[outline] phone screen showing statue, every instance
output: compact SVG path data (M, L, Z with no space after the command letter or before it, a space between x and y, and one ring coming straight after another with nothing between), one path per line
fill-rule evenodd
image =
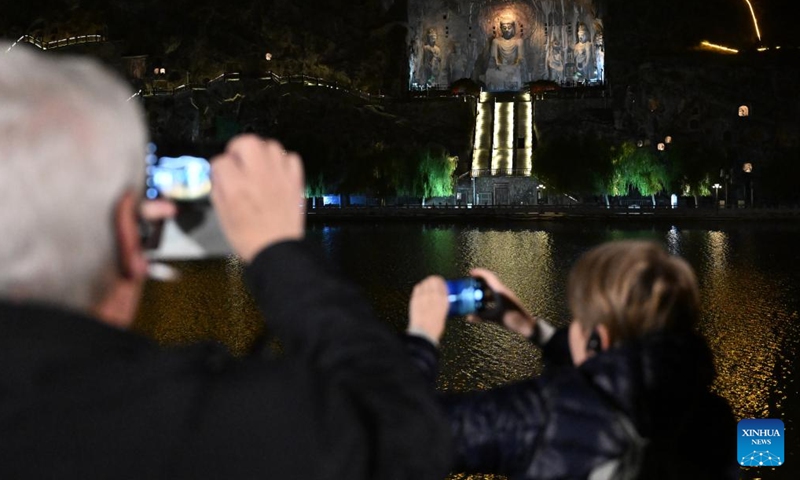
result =
M178 201L194 201L207 199L211 189L210 164L207 158L188 154L172 155L163 155L157 151L156 144L148 144L146 159L146 197L150 199L163 198Z

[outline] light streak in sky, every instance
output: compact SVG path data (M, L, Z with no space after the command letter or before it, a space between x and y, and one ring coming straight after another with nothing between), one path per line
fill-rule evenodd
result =
M718 50L729 53L738 53L738 50L711 43L707 41L703 41L702 40L701 45L707 48Z
M753 23L755 28L755 31L759 41L761 41L761 36L756 16L752 5L750 1L751 0L745 0L749 8L751 15L753 19Z

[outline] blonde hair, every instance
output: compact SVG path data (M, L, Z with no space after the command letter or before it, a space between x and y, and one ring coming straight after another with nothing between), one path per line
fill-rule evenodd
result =
M690 265L683 259L668 253L656 243L649 241L626 240L606 243L594 248L581 257L570 272L567 289L567 301L573 317L588 331L601 324L608 328L611 343L616 344L660 329L679 330L689 330L694 328L699 316L699 293L696 276Z

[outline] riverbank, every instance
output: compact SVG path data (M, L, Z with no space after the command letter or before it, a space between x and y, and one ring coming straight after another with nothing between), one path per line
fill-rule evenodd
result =
M378 220L382 221L401 220L483 221L535 221L558 220L587 220L591 219L614 220L689 220L693 219L709 221L726 220L736 221L789 220L800 220L800 208L691 208L647 207L631 208L577 205L573 206L531 205L508 206L427 206L414 205L385 207L373 206L326 207L307 210L308 220Z

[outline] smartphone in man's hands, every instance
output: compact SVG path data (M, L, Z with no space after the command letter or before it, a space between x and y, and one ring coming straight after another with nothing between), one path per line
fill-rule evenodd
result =
M214 148L170 148L160 152L156 144L149 144L146 156L146 184L145 197L152 200L165 199L177 204L178 212L175 217L161 221L147 223L142 227L143 235L143 245L151 259L168 260L197 259L226 256L233 252L217 221L216 215L210 202L211 182L211 155L204 155L196 152L203 151L214 152Z

